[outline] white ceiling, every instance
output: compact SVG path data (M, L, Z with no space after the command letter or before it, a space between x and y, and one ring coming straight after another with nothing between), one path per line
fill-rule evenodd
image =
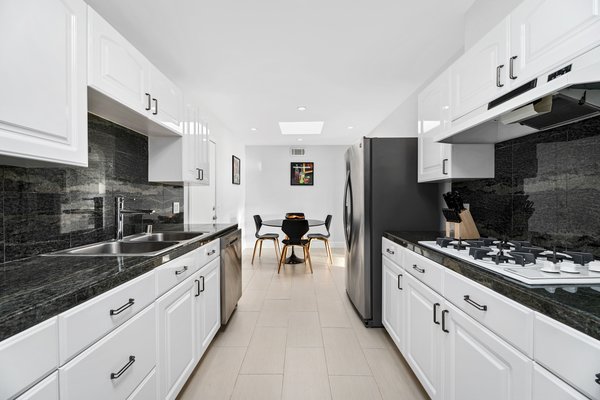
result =
M304 136L302 144L349 144L370 132L464 45L464 14L475 0L303 0L297 1L277 0L234 1L230 0L86 0L159 68L187 92L194 92L200 102L233 131L246 137L249 144L264 145L299 144L297 137L280 135L278 121L325 121L322 135ZM296 111L298 105L308 106L307 112Z

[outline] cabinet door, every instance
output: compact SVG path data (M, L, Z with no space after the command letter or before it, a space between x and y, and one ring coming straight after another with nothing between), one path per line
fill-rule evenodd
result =
M152 119L176 133L183 134L182 117L183 107L182 94L181 90L154 66L150 66L150 93L152 97L151 111Z
M526 400L531 398L533 365L533 361L448 302L444 311L444 326L447 331L444 338L445 382L444 391L446 400L507 400L518 399Z
M89 18L88 77L89 86L130 108L144 115L148 114L151 107L151 98L148 90L150 65L145 57L107 22L90 7L88 13Z
M194 277L190 277L157 300L158 326L158 359L157 366L159 393L159 399L174 399L196 365L196 319L194 307L194 293L196 286L194 282Z
M16 400L59 400L59 390L58 373L56 370L55 372L17 398Z
M444 397L441 390L442 374L442 365L441 328L440 321L443 302L443 298L408 274L405 274L406 306L406 315L403 320L406 326L406 344L404 356L430 397L435 400Z
M404 336L403 332L405 325L403 320L402 322L404 304L403 269L384 256L382 261L383 271L383 275L382 280L383 284L382 291L382 322L389 334L396 344L399 349L404 353Z
M438 143L433 140L432 135L424 134L418 135L418 182L424 182L447 179L451 177L451 167L452 163L451 157L453 144Z
M0 75L2 79L0 102L0 155L9 156L13 160L2 160L11 163L28 165L26 159L40 160L45 162L87 166L86 21L86 4L80 0L19 0L21 1L3 1L0 13L0 52L3 60L0 64Z
M533 400L585 400L588 399L572 387L550 372L534 362L533 383Z
M524 2L511 13L511 52L510 57L517 57L512 60L514 69L515 83L521 84L541 73L555 67L559 67L560 63L568 61L572 58L600 44L600 0L529 0Z
M198 277L198 288L196 300L197 334L198 332L197 349L197 358L200 359L204 352L208 347L221 325L220 310L220 257L212 261L199 272Z
M506 18L479 41L451 66L452 121L457 119L487 103L504 92L507 88L508 70L507 50L508 44L508 31L509 19Z

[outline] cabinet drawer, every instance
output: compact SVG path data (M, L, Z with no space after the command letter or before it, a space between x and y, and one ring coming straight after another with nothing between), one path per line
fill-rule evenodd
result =
M476 320L530 357L533 358L533 326L534 312L530 309L523 306L493 291L448 270L445 277L444 294L449 301Z
M220 239L216 239L204 245L197 250L196 250L199 254L198 259L200 268L201 267L207 264L218 257L220 254Z
M404 263L402 266L411 274L428 286L439 293L442 293L442 288L444 271L444 267L412 251L406 251L404 257Z
M560 379L539 365L534 363L532 400L586 400L587 398Z
M59 400L59 390L58 375L58 371L55 372L49 376L19 397L15 400Z
M386 238L382 238L382 254L389 258L397 264L401 266L403 265L403 261L404 248L400 245Z
M600 341L599 341L563 324L540 314L536 313L534 325L534 360L589 397L600 400L600 385L595 380L600 378L600 357Z
M1 342L0 343L0 399L11 398L22 392L58 367L58 327L57 318L55 317L26 330Z
M153 369L150 373L134 391L127 400L156 400L158 395L157 391L156 382L156 369Z
M65 400L95 399L102 400L109 399L113 400L126 399L140 384L155 366L156 362L156 325L155 306L151 305L68 363L59 369L60 389L60 399Z
M155 300L155 279L154 270L137 278L103 294L59 315L60 345L60 365L64 365L69 360L89 346L126 321Z
M178 284L182 282L187 278L199 270L202 264L200 263L199 258L203 247L202 247L166 263L155 269L156 277L156 297L159 297Z

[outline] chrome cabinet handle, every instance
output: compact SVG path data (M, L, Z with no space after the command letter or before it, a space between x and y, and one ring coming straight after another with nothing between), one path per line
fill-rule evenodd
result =
M398 274L397 279L397 285L399 290L403 290L403 288L401 286L401 282L400 278L403 277L403 274Z
M447 168L446 168L447 166L447 161L448 163L449 159L443 159L442 166L443 172L442 170L443 175L448 175Z
M449 333L449 330L446 329L446 314L449 314L449 311L447 310L443 310L442 313L442 324L441 322L442 327L442 331L446 333Z
M130 298L127 303L116 309L111 309L110 311L110 315L117 315L119 314L128 308L134 305L134 298Z
M153 115L157 115L158 113L158 101L155 97L154 99L152 99L154 103L154 111L152 113Z
M500 80L501 69L505 66L502 64L497 67L496 76L496 86L499 87L499 88L504 86L505 85L501 83Z
M145 109L146 111L147 109L147 111L151 109L151 95L149 93L145 93L145 94L147 97L147 105Z
M514 80L518 78L514 74L514 60L518 58L518 56L514 56L510 58L509 69L509 75L510 79Z
M466 302L479 310L483 311L487 311L487 305L481 305L471 299L469 295L465 295L464 298L464 299Z
M216 253L216 251L217 250L213 249L208 252L207 253L208 256L210 256Z
M423 268L418 267L417 264L413 264L413 269L414 269L420 273L425 273L425 269Z
M184 266L181 270L177 270L175 271L175 275L179 275L187 271L188 270L188 266Z
M196 167L197 171L197 180L203 180L203 169L197 168Z
M440 305L440 303L435 303L433 306L433 322L438 325L441 323L437 320L437 309Z
M129 358L129 360L126 365L121 368L117 373L111 373L110 375L110 379L118 379L135 361L135 356L131 355Z
M389 249L390 248L386 249L386 252L389 254L394 255L395 253L395 252L391 250Z

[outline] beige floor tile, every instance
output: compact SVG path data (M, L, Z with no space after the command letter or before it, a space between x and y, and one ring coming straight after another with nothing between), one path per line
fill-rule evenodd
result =
M331 393L329 383L329 379L326 373L321 373L301 372L303 373L291 374L285 374L283 384L283 394L282 398L286 400L327 400L331 399Z
M400 354L397 349L365 349L364 352L380 391L384 400L403 399L426 400L428 397L424 390Z
M327 375L327 367L324 350L323 348L288 348L286 350L286 355L284 373L287 374L299 374L304 373L323 374Z
M280 327L287 328L290 315L288 311L280 311L264 310L264 309L260 312L257 324L257 326L266 327Z
M289 318L289 322L287 340L287 347L323 347L323 344L321 328L319 320L319 316L317 312L291 312Z
M371 371L364 356L363 352L354 333L353 329L349 328L322 328L325 351L329 375L371 375Z
M256 327L254 332L239 374L283 374L285 356L287 328L265 327Z
M237 310L233 314L227 325L218 333L214 341L214 346L239 346L246 347L250 342L259 314L258 312L245 312Z
M263 307L264 300L266 296L266 290L251 290L247 289L249 290L244 290L242 296L238 302L237 309L239 311L261 311Z
M320 318L321 327L351 327L345 308L340 300L332 300L330 299L322 298L317 300L318 310Z
M292 292L290 303L290 311L306 311L317 312L318 310L317 301L314 293L300 292L298 293Z
M373 377L367 376L330 376L330 381L332 397L335 400L376 400L381 398L377 385Z
M287 299L265 299L262 309L262 310L269 311L289 311L290 309L291 300Z
M231 399L234 400L277 400L281 399L283 375L239 375Z
M349 319L354 330L361 347L366 348L389 348L388 335L384 328L366 328L356 314L356 319L350 314Z
M233 392L234 387L246 350L244 347L219 347L211 346L190 378L187 385L178 397L179 400L194 400L202 398L217 400L230 398Z

